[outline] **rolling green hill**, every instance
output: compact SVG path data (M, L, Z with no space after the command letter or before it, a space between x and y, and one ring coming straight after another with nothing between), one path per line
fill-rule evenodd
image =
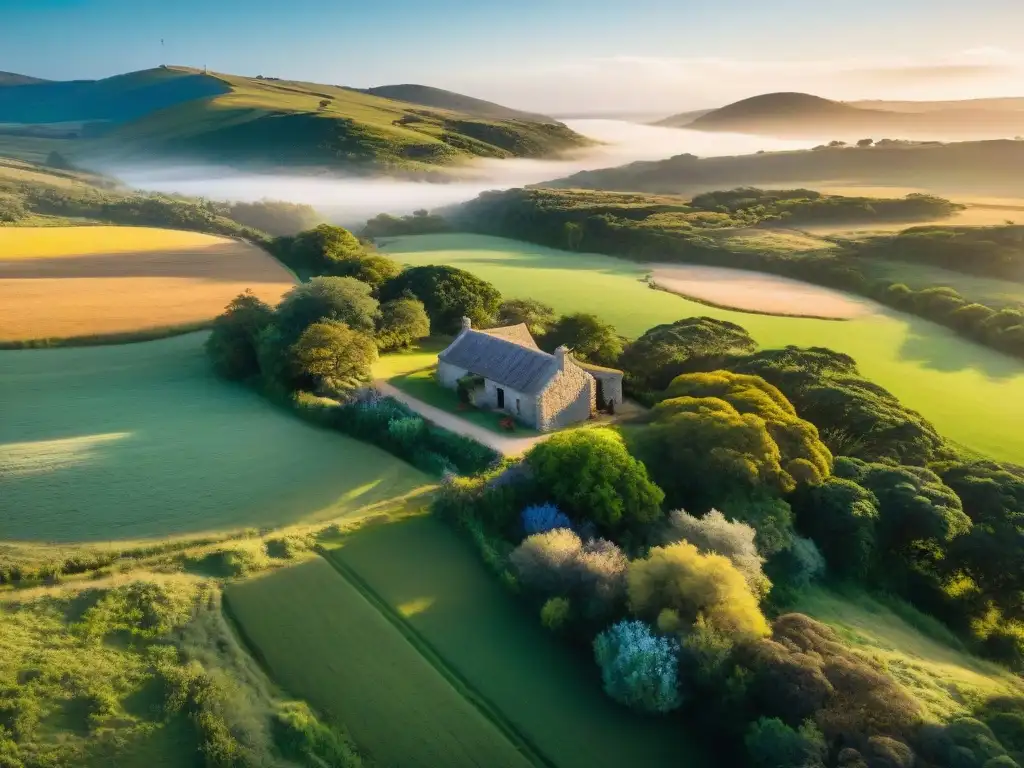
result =
M209 73L188 68L162 67L95 81L47 83L0 90L0 123L30 125L79 122L87 124L78 135L88 137L67 150L79 161L132 162L169 159L264 167L421 171L474 158L549 157L588 141L555 121L483 117L454 109L426 108L338 86ZM478 112L487 103L434 89L421 89L420 93L445 94L450 103L468 103Z
M838 147L724 157L701 158L686 154L659 161L637 162L621 167L582 172L540 186L684 194L744 185L761 186L869 185L925 188L937 193L971 192L981 194L1015 196L1024 193L1024 179L1017 169L1024 167L1024 141L1002 140L942 144L934 143L883 142L870 147Z
M488 101L441 89L419 84L400 84L380 86L362 90L367 94L384 98L430 107L461 112L471 116L488 118L522 120L531 122L552 123L556 122L553 118L540 114L521 111Z
M854 104L835 101L804 93L780 92L754 96L705 113L686 112L666 118L656 124L671 127L684 127L695 130L739 132L778 136L840 137L847 138L853 133L877 137L886 135L901 138L934 138L941 136L1007 138L1024 133L1024 111L1013 108L1014 99L924 103L908 108L906 102L863 102Z
M20 74L0 71L0 87L5 86L13 86L34 84L48 82L42 79Z

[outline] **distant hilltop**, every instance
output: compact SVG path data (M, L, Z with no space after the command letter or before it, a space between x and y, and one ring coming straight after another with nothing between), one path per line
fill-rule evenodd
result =
M846 137L855 132L898 138L936 137L1011 138L1024 133L1024 98L989 99L958 102L840 102L805 93L779 92L751 97L717 109L682 113L657 121L657 125L707 131L724 131L788 137L819 137L832 134Z

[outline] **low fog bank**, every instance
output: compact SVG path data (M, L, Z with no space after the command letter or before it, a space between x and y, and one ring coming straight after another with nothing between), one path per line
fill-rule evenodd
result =
M353 226L380 212L402 215L421 208L433 209L472 199L482 192L539 183L582 171L616 166L640 160L659 160L687 152L703 157L806 148L821 142L808 140L785 140L740 134L712 133L640 125L621 121L588 119L565 121L574 130L601 143L562 160L483 160L457 171L450 182L442 183L381 178L355 178L247 173L218 166L175 166L161 169L117 167L103 169L137 189L233 201L279 200L312 205L331 221Z

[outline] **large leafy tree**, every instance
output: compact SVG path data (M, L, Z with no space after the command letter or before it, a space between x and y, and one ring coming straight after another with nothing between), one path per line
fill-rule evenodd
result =
M444 265L430 265L407 269L380 287L380 299L385 302L411 294L424 304L433 330L437 333L455 333L460 329L462 317L468 317L476 327L485 327L491 324L498 311L501 301L501 295L493 285L464 270Z
M554 309L538 301L531 299L507 299L499 306L497 321L499 325L514 325L522 323L526 324L531 334L536 338L542 338L556 321L557 317Z
M943 441L932 424L916 412L905 407L890 392L860 376L853 358L824 348L791 347L757 352L730 366L733 371L760 376L783 392L802 417L813 423L820 429L824 441L836 455L853 456L871 461L884 460L907 464L922 465L933 459L943 446Z
M768 624L759 607L758 602L744 577L727 557L713 553L702 554L696 546L685 540L668 546L652 548L646 557L631 562L627 574L627 585L630 608L637 616L657 621L663 630L676 630L684 633L696 623L738 638L755 638L769 634Z
M427 337L430 333L430 321L422 302L413 298L400 298L384 303L381 307L381 318L378 333L378 346L382 351L396 349L407 346L414 341Z
M957 493L963 504L964 512L971 518L973 525L969 534L954 541L950 559L963 565L986 597L994 602L1007 617L1024 620L1024 468L987 461L941 463L935 468L943 481Z
M659 518L664 494L649 478L645 466L629 453L621 437L612 430L600 428L561 432L532 448L525 458L539 487L544 488L554 502L577 521L590 521L603 533L613 534L643 528Z
M370 335L353 329L341 322L328 320L311 324L303 333L292 349L298 374L312 383L315 390L323 394L334 395L343 395L369 380L371 367L377 356L376 344Z
M217 374L233 380L241 380L260 374L260 368L257 351L260 334L273 322L273 308L248 291L234 298L226 307L225 312L216 318L205 347Z
M810 536L825 557L830 569L838 576L860 580L866 577L874 566L876 554L876 525L879 517L878 502L873 493L851 480L838 477L831 477L818 485L800 487L790 499L800 530Z
M314 228L301 232L283 243L285 261L294 268L311 271L318 274L328 272L339 263L353 260L357 261L365 255L365 248L350 231L342 227L326 224L321 224Z
M565 346L571 349L574 355L581 360L600 365L615 365L623 349L623 341L612 325L601 320L595 315L583 313L563 316L558 319L543 338L544 347L550 351L560 346Z
M758 377L717 371L708 373L685 374L675 378L666 393L667 398L650 412L650 425L636 436L638 449L656 479L666 491L670 504L702 513L737 496L750 497L761 493L778 494L790 492L799 484L816 484L829 475L832 458L813 425L799 418L790 402L774 387Z
M379 303L373 298L370 286L353 278L337 277L316 277L291 289L284 297L277 310L276 324L287 342L293 343L310 324L322 320L336 320L344 323L354 330L373 333L379 312Z
M719 368L729 358L754 351L757 345L744 328L736 324L708 317L693 317L653 327L627 346L618 362L636 387L645 390L664 390L676 376L687 371Z

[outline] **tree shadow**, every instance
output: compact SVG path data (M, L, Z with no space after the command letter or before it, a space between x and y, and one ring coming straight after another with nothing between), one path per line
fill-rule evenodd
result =
M949 373L973 369L991 379L1004 380L1024 376L1024 363L1008 355L985 347L933 322L899 313L887 313L905 326L907 332L898 352L900 359L916 362L931 370Z

